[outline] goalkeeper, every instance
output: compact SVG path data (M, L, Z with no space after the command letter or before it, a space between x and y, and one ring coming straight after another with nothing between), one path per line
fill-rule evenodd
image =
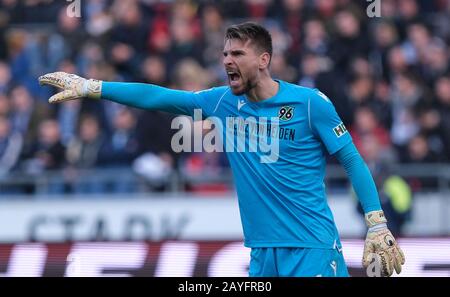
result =
M363 208L368 229L362 260L364 268L373 262L382 276L391 276L395 270L399 274L406 259L387 226L373 179L364 161L353 144L351 137L328 98L316 89L305 88L272 78L269 69L272 52L272 40L267 30L256 23L245 23L229 27L226 32L223 54L223 64L228 76L228 85L197 92L173 90L150 84L110 82L104 82L61 72L46 74L39 78L39 83L55 86L64 90L48 99L51 104L85 97L97 100L104 99L139 108L164 111L192 116L195 109L201 109L203 117L215 116L225 123L230 117L247 119L278 118L278 124L267 130L266 136L279 139L279 151L276 162L262 164L259 152L239 152L227 150L227 154L233 173L237 191L245 245L251 249L249 276L348 276L338 233L332 213L327 203L324 184L326 153L335 155L345 169ZM246 144L250 142L249 131L244 130ZM264 131L257 131L259 137L263 137Z

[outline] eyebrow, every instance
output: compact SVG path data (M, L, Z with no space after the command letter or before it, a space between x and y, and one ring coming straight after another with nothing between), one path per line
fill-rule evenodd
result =
M223 53L224 55L228 53L228 52L233 55L240 54L245 54L245 51L243 50L231 50L229 51L223 51Z

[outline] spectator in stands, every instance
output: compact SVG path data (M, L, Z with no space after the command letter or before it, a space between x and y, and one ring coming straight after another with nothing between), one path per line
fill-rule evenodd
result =
M408 144L406 154L403 154L400 160L401 161L408 164L418 164L418 165L435 163L439 161L439 156L432 151L431 151L429 143L427 137L423 134L419 133L410 140ZM411 186L413 191L422 191L438 187L438 180L435 178L418 176L420 177L407 177L408 182Z
M271 72L274 78L275 78L290 82L292 83L296 81L297 76L297 72L295 68L287 63L285 56L281 55L277 55L272 58L271 63Z
M363 76L354 76L349 83L347 94L347 99L348 105L345 109L345 111L341 116L343 121L349 125L352 125L357 112L356 111L360 106L364 105L368 105L372 104L373 100L374 86L374 82L370 76L365 75Z
M371 50L372 63L374 64L375 71L378 76L387 79L389 75L388 71L388 67L389 55L390 51L395 45L398 41L399 38L397 29L394 24L389 21L385 20L375 24L373 35L374 45ZM396 56L401 56L401 54L397 53Z
M201 44L197 37L195 33L195 27L190 26L189 22L185 20L173 19L170 25L171 34L173 39L172 40L172 44L168 53L166 57L168 63L170 76L172 75L177 71L172 67L186 58L193 59L203 64L203 58L201 54Z
M6 60L8 55L7 51L7 47L6 36L5 31L9 24L9 20L10 16L4 9L0 10L0 56L0 60Z
M113 129L111 134L107 136L106 141L102 143L102 146L99 153L98 164L104 167L128 167L137 155L139 151L139 145L135 131L135 116L130 109L126 109L122 108L116 115L113 122Z
M330 56L333 60L336 68L340 70L344 76L348 69L352 58L360 55L367 56L369 49L369 41L367 35L361 34L362 28L361 24L357 17L349 10L343 10L334 15L334 20L336 28L336 33L332 35L334 39L330 45Z
M304 40L302 43L306 52L309 52L324 56L328 53L329 49L329 36L325 28L323 23L318 19L312 19L305 22L303 36L304 34Z
M137 157L140 150L135 128L136 123L135 116L130 109L123 108L117 112L113 121L113 129L110 135L107 136L100 149L97 164L103 168L119 169L116 178L108 184L110 190L115 193L122 192L131 192L135 190L135 186L133 183L133 176L130 175L128 170L135 158Z
M119 1L115 0L112 9L116 22L111 32L109 51L109 56L119 73L128 78L136 77L138 74L139 65L142 59L142 54L145 52L146 48L145 42L147 34L147 28L144 23L144 19L140 8L140 4L136 1Z
M408 163L434 163L438 161L438 157L435 153L431 151L426 136L422 134L418 134L409 141L408 146L407 154L402 158L403 162Z
M397 76L394 80L392 90L392 107L393 123L391 132L392 142L400 148L408 143L411 138L418 133L419 128L415 114L416 109L421 102L425 100L423 96L424 95L423 90L417 79L413 75L404 73Z
M450 160L450 75L446 75L438 79L434 86L434 91L436 98L436 103L439 110L440 117L441 121L441 125L443 133L443 140L445 148L444 156L446 157L446 161L449 162Z
M64 193L64 181L60 173L55 170L61 170L65 164L65 153L66 149L61 142L60 129L57 121L52 119L43 120L39 125L38 136L27 153L27 154L22 157L25 158L24 165L24 169L27 174L38 176L45 172L47 178L46 181L46 187L40 187L34 190L39 193L56 194Z
M150 27L149 32L146 43L149 50L152 54L160 55L164 57L168 52L170 48L172 40L171 39L169 27L170 6L164 3L160 3L153 7L154 12L154 16L150 23Z
M22 137L19 133L12 131L11 124L8 119L4 116L0 114L0 178L4 177L14 169L15 169L18 163L20 154L22 149L23 142Z
M62 169L65 164L65 151L66 149L61 142L61 138L59 126L57 121L52 119L46 119L39 124L38 135L29 152L25 157L31 161L33 168L28 168L34 173L39 174L46 170L51 170Z
M82 19L77 17L72 17L67 14L67 7L62 7L59 12L58 17L58 25L57 23L58 34L64 39L64 43L62 45L65 58L75 59L82 45L87 38L87 35L82 25Z
M92 115L82 115L80 122L78 135L70 142L68 146L67 157L69 164L77 168L84 169L92 168L97 164L98 158L98 153L103 142L103 135L100 134L98 119Z
M369 108L378 120L376 125L385 131L393 146L387 145L389 151L402 157L403 162L422 162L426 160L450 161L450 59L449 55L450 28L446 1L382 0L381 13L383 18L367 18L365 12L367 5L348 0L290 0L276 1L272 0L164 1L112 0L90 1L82 5L82 18L71 18L66 14L67 2L55 1L0 1L0 117L6 118L9 126L8 139L21 135L22 142L18 164L31 154L33 145L38 143L38 125L48 119L57 118L59 124L62 144L70 147L66 162L75 167L97 168L98 142L112 140L108 133L116 133L114 121L120 112L119 105L76 100L56 107L43 102L52 90L48 88L38 88L35 77L42 73L59 70L111 81L132 80L189 90L197 90L224 81L226 76L220 63L225 25L239 18L256 18L268 26L274 38L274 54L271 64L272 70L277 77L308 87L318 88L330 98L347 126L355 129L355 121L372 122L359 107ZM164 164L161 168L175 168L180 154L173 152L170 145L171 137L175 132L170 127L173 116L161 112L137 111L137 122L132 129L139 144L139 154L152 153ZM365 133L362 128L355 132L367 157L377 160L385 158L383 141L376 132ZM89 144L83 144L77 131L80 114L95 114L97 124L84 130L95 130L98 123L106 134ZM200 156L201 163L208 163L210 156Z
M10 102L8 97L4 94L0 93L0 116L2 116L7 117L9 113L10 109Z
M396 160L396 155L392 149L388 131L381 126L372 109L366 106L357 108L354 125L351 127L350 131L355 144L368 165L372 170L376 170L378 167L387 162L392 162Z
M441 116L439 112L435 107L429 106L421 109L418 113L418 119L421 129L421 133L426 137L430 150L436 157L440 161L445 161L445 146L444 142L445 136L445 131L441 128L443 128L442 123Z
M141 66L141 73L142 81L146 83L150 83L155 84L162 86L168 86L167 67L165 61L159 56L147 56Z
M448 63L449 57L448 49L445 44L442 40L438 39L433 41L428 47L427 51L424 54L421 73L429 86L433 85L436 80L450 71L450 64Z
M388 82L384 80L379 81L375 82L374 91L374 100L371 105L373 109L379 120L379 124L385 128L385 129L390 130L392 125L392 109L390 93L390 86Z
M224 81L226 78L222 68L221 61L223 46L224 26L224 18L222 12L218 6L211 3L205 6L202 11L202 27L203 37L201 41L203 50L203 59L206 66L211 73L214 74L214 79L219 81L221 77Z
M400 0L395 4L397 4L398 20L397 18L398 25L402 27L406 27L409 24L416 22L422 21L422 18L420 14L420 9L417 0Z
M432 41L432 37L430 33L424 24L420 23L411 23L406 27L407 33L407 38L402 47L406 50L408 62L411 64L417 64L422 63L425 57L429 47Z
M10 94L11 105L10 116L12 130L22 135L24 139L24 150L27 152L37 136L38 125L42 120L50 117L50 112L48 104L36 101L34 99L26 88L20 85L13 88Z
M187 58L180 61L175 67L174 77L178 88L185 90L192 91L196 91L201 90L209 86L211 82L211 78L207 70L202 68L202 66L196 61L190 58Z
M69 168L75 171L69 171L71 178L73 178L74 185L73 185L75 193L98 193L104 191L105 186L101 181L99 177L94 178L92 177L96 174L85 170L94 169L98 161L100 149L104 141L104 136L100 132L98 119L92 115L83 115L80 120L78 135L68 143L66 157L70 167Z
M81 48L76 60L76 66L81 73L87 73L92 64L102 64L105 60L105 56L100 44L96 42L85 42ZM59 68L64 68L64 64L62 62ZM66 63L71 63L70 59L63 62ZM71 67L68 64L67 66Z
M300 78L298 84L307 87L313 88L317 88L319 83L320 77L321 74L330 70L331 65L326 57L322 57L316 54L310 53L306 53L302 58L300 64Z
M392 82L396 76L409 71L413 70L413 68L410 64L407 59L407 55L404 49L398 45L393 47L388 51L387 58L387 63L388 63L387 67L384 71L386 78Z
M108 9L108 1L104 0L98 1L89 1L83 4L86 22L85 26L87 33L97 41L101 40L101 43L104 43L108 37L107 35L114 24L114 20L111 13Z
M10 66L5 62L0 60L0 94L9 92L9 91L11 87L12 80Z
M11 76L12 82L20 84L29 90L37 91L37 84L35 81L35 76L32 75L31 70L31 59L30 55L29 46L31 39L31 35L23 29L15 29L8 31L6 38L7 42L7 46Z
M289 46L286 50L284 55L290 64L297 65L299 62L298 58L300 52L302 55L302 46L307 43L302 42L302 31L304 31L304 23L308 14L306 7L306 1L302 0L283 0L280 6L280 1L274 1L268 12L271 17L278 21L282 28L283 32L286 32L289 36L290 41Z

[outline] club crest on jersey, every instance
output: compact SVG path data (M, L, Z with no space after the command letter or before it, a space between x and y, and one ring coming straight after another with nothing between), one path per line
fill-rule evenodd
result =
M294 109L296 108L289 106L284 106L282 107L281 107L278 113L278 116L281 121L288 121L292 119L294 115Z
M344 124L341 122L338 126L334 127L333 130L335 134L337 137L341 137L343 134L347 133L347 130Z

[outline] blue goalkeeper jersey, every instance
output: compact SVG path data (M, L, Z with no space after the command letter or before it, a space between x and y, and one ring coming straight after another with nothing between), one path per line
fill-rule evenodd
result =
M302 87L279 80L279 90L275 96L260 102L251 102L245 95L235 96L228 87L220 87L198 92L197 108L201 108L205 117L218 117L224 124L232 118L255 119L259 123L259 119L264 118L270 123L270 118L278 118L278 129L268 129L273 132L270 136L278 138L279 154L276 161L263 163L261 157L269 154L258 150L251 152L248 144L252 128L248 124L246 131L246 150L238 153L238 140L234 141L234 150L227 154L233 173L237 192L245 242L247 247L293 247L332 248L339 239L332 213L327 203L324 179L327 152L333 154L352 140L330 100L318 90Z
M263 156L268 154L259 150L238 152L238 141L233 142L234 151L227 153L236 186L244 236L244 242L247 247L288 247L335 248L340 241L332 213L327 203L324 179L327 153L333 154L352 141L351 137L343 124L330 100L318 90L306 88L279 80L279 90L275 96L259 102L251 102L245 95L235 96L227 85L198 92L175 91L153 86L151 100L138 102L132 98L125 100L125 90L119 102L143 108L163 110L181 114L194 115L194 109L201 109L203 117L216 117L225 125L231 118L254 119L258 122L273 118L278 119L278 123L265 129L266 136L278 141L279 147L275 162L261 162ZM114 89L114 83L106 83L105 97L110 98L120 97L114 93L124 89L124 84ZM240 124L235 124L236 134L245 133L246 146L254 133L250 127L239 130ZM261 134L263 130L257 129L255 134ZM226 137L227 129L222 133ZM136 91L136 96L142 95Z

